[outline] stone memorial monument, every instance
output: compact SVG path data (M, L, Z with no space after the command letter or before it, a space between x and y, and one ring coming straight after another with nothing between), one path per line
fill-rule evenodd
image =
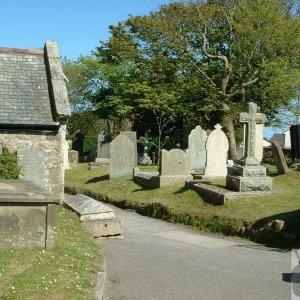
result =
M246 149L245 154L246 156L239 160L237 165L232 166L228 168L228 174L226 177L226 186L230 189L241 192L252 191L270 191L272 188L272 178L266 176L266 168L260 164L259 158L255 157L256 149L256 125L264 123L265 119L265 115L257 112L258 109L256 104L252 102L249 103L248 113L244 112L239 114L239 121L242 123L246 123L247 127L247 137L245 145Z
M206 145L207 136L206 132L200 127L202 126L196 126L196 128L192 130L188 138L188 147L191 157L191 168L194 169L201 169L205 168L206 160L206 156L205 143Z
M227 174L227 158L229 146L227 137L222 130L222 126L218 123L215 128L209 135L206 142L206 147L207 159L205 168L204 177L225 177Z
M287 173L289 169L288 168L286 160L282 149L280 145L277 141L273 141L272 144L272 153L278 173L279 174L283 174Z
M95 161L96 163L105 164L109 164L110 160L110 142L112 141L112 137L111 134L107 133L104 131L102 131L98 136L97 152L97 156Z

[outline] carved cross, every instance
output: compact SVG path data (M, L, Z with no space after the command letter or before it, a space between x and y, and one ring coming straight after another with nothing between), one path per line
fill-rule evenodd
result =
M246 148L247 157L255 157L256 137L256 124L260 124L264 123L266 119L264 114L260 113L257 112L257 104L253 103L254 102L249 102L248 111L248 113L240 113L239 116L239 122L242 123L246 123L247 125L248 137L246 143L247 143Z

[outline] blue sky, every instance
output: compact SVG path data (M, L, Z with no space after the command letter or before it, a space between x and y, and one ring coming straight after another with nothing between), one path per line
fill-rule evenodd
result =
M175 2L172 0L76 0L71 1L67 0L24 0L22 1L2 1L1 5L0 16L1 23L0 30L0 47L23 48L35 49L36 48L43 48L45 41L50 40L56 40L59 44L61 55L72 59L76 59L81 55L89 55L99 44L99 40L107 40L109 37L108 25L116 24L120 21L127 19L129 15L142 15L158 9L160 5ZM265 137L271 137L273 133L270 128L265 131Z
M2 1L0 15L1 24L0 29L0 47L23 48L42 48L46 40L56 40L59 44L61 55L66 56L71 59L75 59L82 55L87 55L98 46L100 40L106 40L109 36L108 26L119 22L128 18L129 15L142 15L158 9L160 5L171 2L171 0L75 0L72 1L65 0L24 0L22 1Z

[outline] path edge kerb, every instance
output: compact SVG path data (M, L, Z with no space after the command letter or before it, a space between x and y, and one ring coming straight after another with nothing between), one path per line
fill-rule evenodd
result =
M106 277L106 260L104 256L100 265L100 270L102 270L98 272L98 279L95 287L94 296L95 300L101 300L103 299L103 295L105 283Z

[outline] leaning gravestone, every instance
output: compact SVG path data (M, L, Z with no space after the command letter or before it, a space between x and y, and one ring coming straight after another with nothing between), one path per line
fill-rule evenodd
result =
M191 169L191 162L190 155L189 151L186 152L180 149L173 149L169 151L165 150L161 150L160 155L159 178L159 186L164 186L171 185L175 183L183 182L192 180Z
M109 175L110 179L132 175L135 166L136 160L136 144L130 139L125 135L118 135L110 144L110 171Z
M207 134L206 133L201 127L202 126L196 126L196 128L192 130L189 136L188 141L188 147L191 157L191 165L192 169L200 169L205 167L206 159L206 153L205 146L207 138Z
M279 143L275 141L273 142L272 143L272 153L275 163L278 173L279 174L284 174L288 172L288 168L284 154L282 149Z
M227 174L227 166L226 168L227 161L227 157L229 146L227 137L223 131L221 130L222 126L218 123L215 128L209 135L207 139L206 146L207 158L205 170L204 177L225 177Z

